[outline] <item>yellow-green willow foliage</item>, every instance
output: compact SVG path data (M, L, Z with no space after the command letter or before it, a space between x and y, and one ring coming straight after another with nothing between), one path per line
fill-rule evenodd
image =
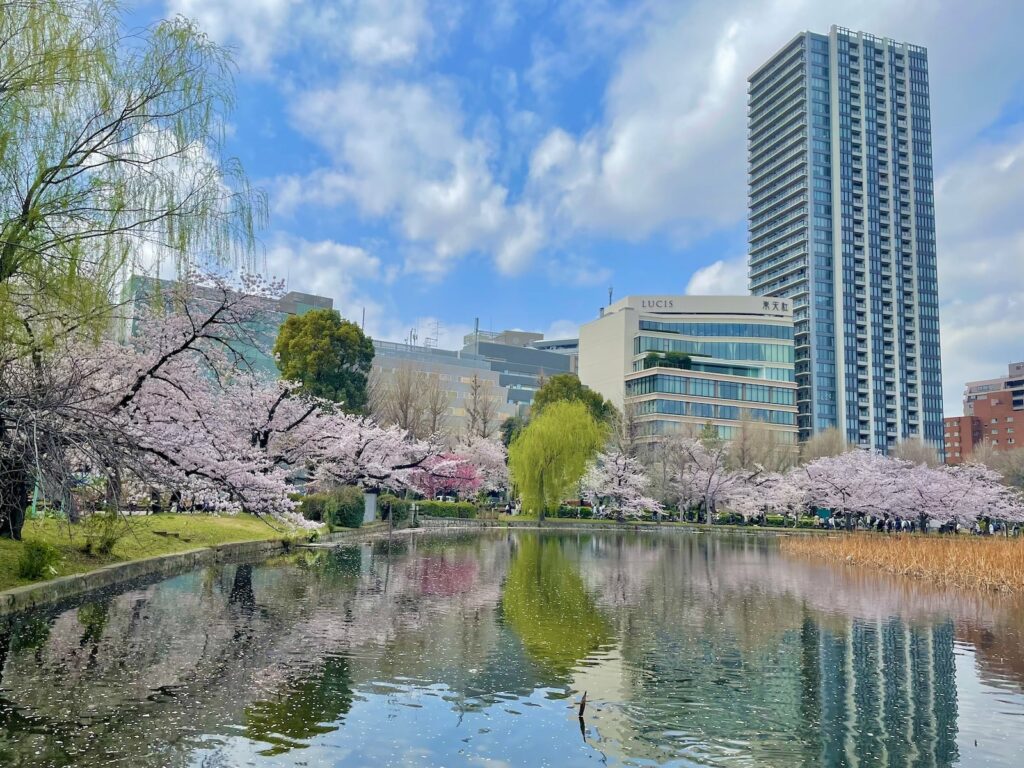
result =
M250 187L238 162L222 155L226 117L233 103L233 67L229 55L184 18L164 21L142 31L126 29L119 0L0 0L0 346L9 353L20 346L36 349L48 335L103 328L122 279L143 262L151 266L162 261L181 268L198 260L247 264L255 247L254 232L266 218L264 197Z
M596 421L585 404L578 401L554 401L524 429L509 448L509 467L511 480L522 499L524 511L537 513L542 520L546 511L557 509L558 504L574 492L590 461L604 443L606 429Z

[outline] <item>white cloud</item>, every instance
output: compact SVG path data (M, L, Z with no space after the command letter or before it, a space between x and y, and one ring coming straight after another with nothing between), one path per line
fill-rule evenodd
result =
M685 289L685 294L698 295L745 295L749 294L747 260L745 256L736 259L726 260L719 260L707 266L696 270L690 278Z
M552 322L543 332L545 339L555 339L578 338L580 323L575 321L564 319L560 319Z
M346 318L358 320L364 306L368 313L378 311L380 306L378 301L362 290L362 283L379 281L382 276L381 260L360 247L327 240L313 242L278 232L271 240L266 256L266 270L268 275L285 281L287 289L317 294L332 298L335 306Z
M240 65L258 71L268 70L275 55L290 46L291 35L286 28L300 5L299 0L166 0L169 14L179 14L195 20L210 37L220 42L233 44L239 50Z
M664 230L684 240L741 221L745 206L745 140L746 76L803 28L826 32L838 19L848 26L929 46L937 158L941 161L949 147L959 147L995 118L1018 84L1024 57L1013 37L1024 22L1024 4L1010 4L999 10L999 20L951 0L942 3L870 1L852 7L847 3L798 0L675 3L649 2L641 31L618 59L605 94L603 118L576 136L554 127L535 152L530 170L534 191L561 219L560 226L619 237L638 238ZM578 16L566 23L585 26L591 14L590 4L578 4Z
M415 246L406 262L408 271L431 275L444 274L454 261L472 251L492 252L501 271L513 273L524 267L544 238L540 217L527 205L509 203L508 190L494 179L490 169L492 149L485 141L464 135L463 117L455 97L443 87L434 90L421 83L395 82L381 84L364 79L348 79L334 87L311 90L297 97L290 110L295 127L322 147L331 158L331 165L303 177L288 177L278 180L274 206L282 214L304 202L322 205L353 203L366 215L374 217L395 216L405 238Z
M961 414L964 382L1003 375L1009 362L1024 359L1024 221L1020 216L1020 202L1024 197L1024 130L1019 130L1001 140L981 146L948 169L936 182L936 214L938 234L940 312L945 413Z
M363 62L379 64L412 61L421 47L433 36L433 29L427 19L427 9L425 0L374 0L370 2L350 3L348 9L344 5L334 17L342 19L349 13L353 13L354 19L348 34L348 50L352 59Z
M437 31L449 31L457 22L460 5L449 1L433 3L428 0L337 0L314 2L299 0L166 0L168 12L193 18L215 40L236 46L242 67L265 74L273 69L274 59L280 55L314 47L318 56L341 59L353 64L370 67L408 64L434 45Z
M547 263L547 271L550 280L558 285L577 287L607 286L613 275L611 268L600 266L588 257L574 253L561 258L550 259Z

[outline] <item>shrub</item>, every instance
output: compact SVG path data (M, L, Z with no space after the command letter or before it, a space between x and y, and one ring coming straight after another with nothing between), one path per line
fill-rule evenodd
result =
M298 511L305 518L312 521L321 522L325 520L324 511L329 497L328 494L321 493L317 494L310 494L302 497L300 501Z
M362 525L364 512L364 494L362 490L353 486L345 486L334 490L329 493L323 511L324 519L330 527L358 528Z
M390 494L380 495L378 502L378 508L381 512L381 516L383 520L385 510L390 510L390 514L395 524L406 522L410 518L412 502L409 500L400 498Z
M105 556L110 554L117 543L127 532L127 526L115 512L97 512L87 517L82 524L85 541L79 548L84 554Z
M738 514L730 512L721 512L715 514L715 520L716 524L739 525L744 524L744 518Z
M18 561L17 572L19 578L36 580L56 574L53 566L59 561L59 555L56 549L44 542L32 541L25 541Z
M781 515L765 515L765 525L770 526L783 526L785 523L785 518Z
M593 508L586 506L576 506L560 505L554 516L558 518L574 518L589 519L593 517Z
M476 517L476 508L472 503L466 502L452 502L432 501L428 500L418 502L420 513L429 516L456 518L467 519Z

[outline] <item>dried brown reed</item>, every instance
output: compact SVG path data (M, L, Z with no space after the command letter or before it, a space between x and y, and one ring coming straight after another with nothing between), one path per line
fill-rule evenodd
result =
M879 534L855 533L823 536L806 536L786 538L781 543L781 549L788 554L822 559L837 563L855 565L925 580L938 584L974 589L1024 593L1024 538L976 537L961 535Z

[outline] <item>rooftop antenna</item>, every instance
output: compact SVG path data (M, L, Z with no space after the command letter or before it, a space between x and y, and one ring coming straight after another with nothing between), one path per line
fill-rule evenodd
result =
M612 302L613 292L613 287L609 285L608 292L608 305L610 306Z
M424 346L428 348L435 348L438 346L439 338L439 321L435 320L434 325L434 335L426 337Z

